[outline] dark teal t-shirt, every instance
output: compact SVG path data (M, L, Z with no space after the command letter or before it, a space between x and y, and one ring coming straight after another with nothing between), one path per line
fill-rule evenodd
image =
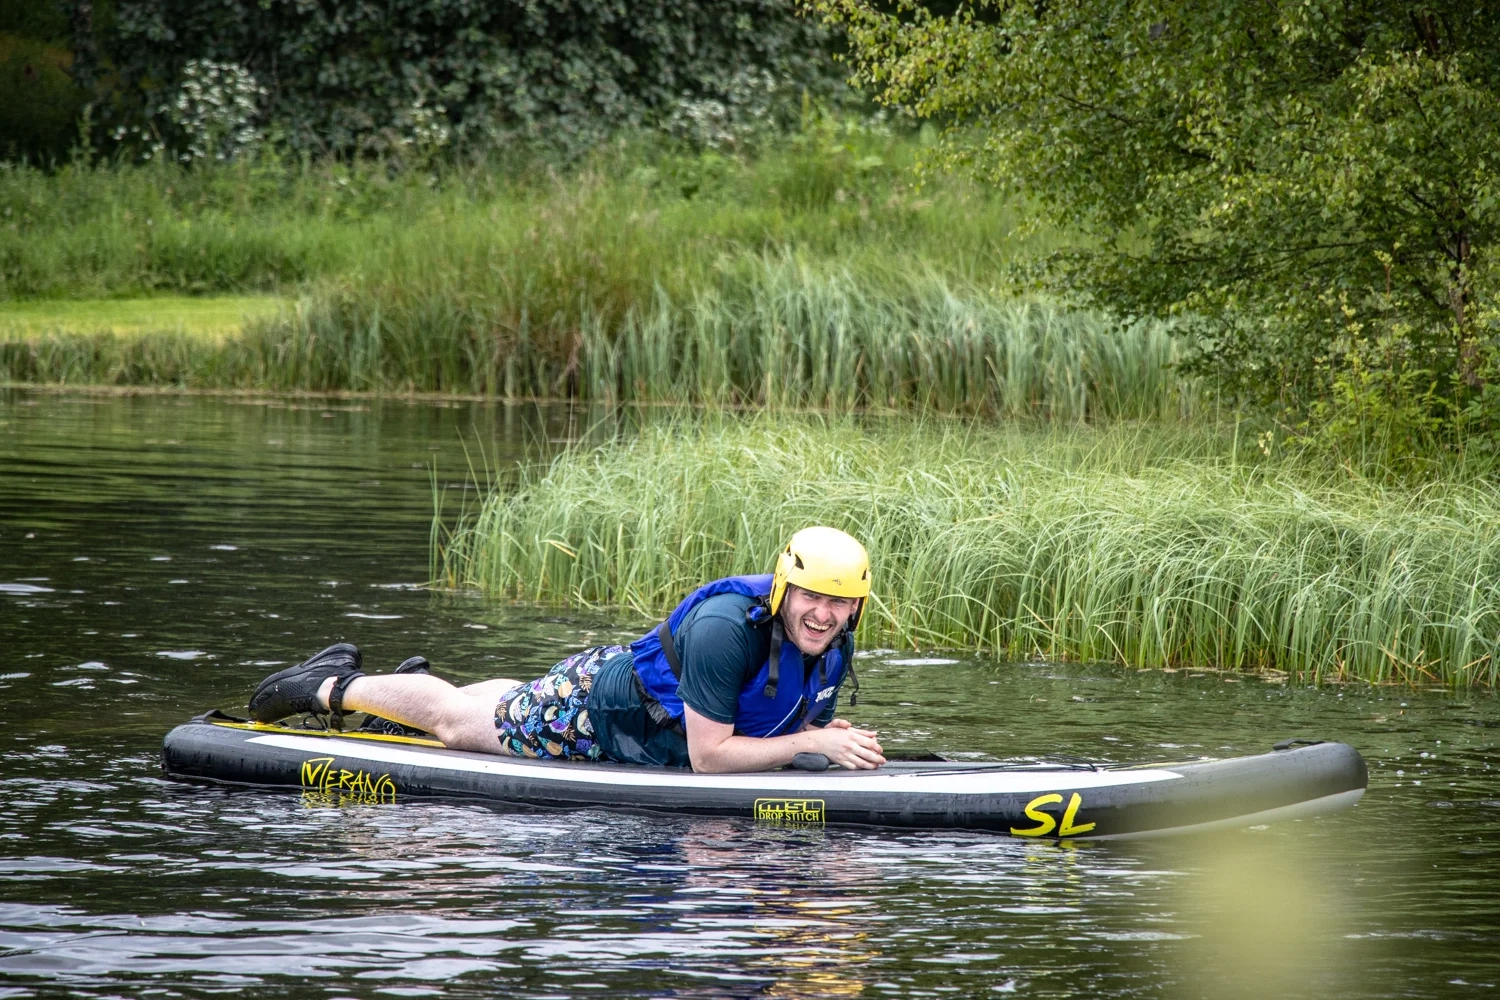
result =
M690 611L673 635L682 667L679 679L679 697L698 713L717 722L733 724L741 690L769 659L770 628L752 626L744 616L755 600L738 594L723 594L709 598ZM635 677L633 659L627 651L610 658L595 675L589 697L589 712L599 744L611 759L625 762L673 766L690 766L685 736L654 724L646 711ZM837 693L813 724L825 725L834 717ZM846 639L846 656L853 657L852 641ZM805 666L815 659L804 657Z

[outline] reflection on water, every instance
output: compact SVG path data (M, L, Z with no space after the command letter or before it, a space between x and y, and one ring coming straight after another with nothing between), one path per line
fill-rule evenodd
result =
M1052 750L1116 760L1253 752L1286 735L1318 734L1352 741L1370 761L1372 790L1354 813L1198 841L1068 847L965 834L760 828L740 819L686 820L597 811L566 815L433 803L337 807L291 795L190 787L160 780L157 753L165 729L208 707L239 708L258 677L339 637L362 643L375 670L420 651L455 680L539 670L581 645L629 637L643 624L627 616L492 606L467 595L433 595L412 586L426 577L431 462L454 503L478 442L492 467L597 423L561 412L500 406L71 396L0 391L0 793L0 996L527 996L821 997L1021 994L1038 997L1432 996L1500 990L1494 943L1500 933L1500 796L1492 764L1500 713L1491 697L1346 688L1310 690L1239 679L873 652L855 719L880 729L889 747L1010 756Z

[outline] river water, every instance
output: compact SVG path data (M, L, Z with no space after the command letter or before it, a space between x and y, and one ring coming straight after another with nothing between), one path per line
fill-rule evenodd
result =
M1357 997L1500 996L1500 800L1495 753L1500 711L1492 695L1344 687L1307 688L1205 673L1139 673L1101 666L1018 664L877 650L863 660L857 722L880 729L888 748L1011 757L1055 750L1118 761L1256 752L1285 735L1315 735L1352 742L1370 763L1370 792L1353 812L1220 836L1118 846L1061 846L976 835L841 828L795 830L604 812L548 814L444 803L320 808L297 796L177 785L159 777L159 742L168 728L210 707L239 710L259 677L341 638L360 643L375 670L420 652L454 680L534 674L582 645L632 637L644 623L629 616L509 606L423 590L434 480L455 507L481 450L490 467L581 433L570 412L499 405L0 393L0 997L713 997L932 996Z

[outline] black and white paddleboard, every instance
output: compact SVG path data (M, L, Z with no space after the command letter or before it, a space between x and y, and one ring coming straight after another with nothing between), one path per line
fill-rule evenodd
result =
M1229 759L1150 764L1026 763L929 760L893 761L876 770L784 770L739 774L698 774L689 770L604 763L542 761L450 750L436 740L295 728L246 722L213 711L171 730L163 745L165 775L179 780L298 790L315 802L330 804L387 804L414 798L462 799L526 807L631 809L683 815L741 816L765 823L815 825L828 823L974 830L1036 838L1120 839L1242 827L1330 812L1354 806L1367 788L1366 764L1356 750L1342 743L1289 739L1268 753Z

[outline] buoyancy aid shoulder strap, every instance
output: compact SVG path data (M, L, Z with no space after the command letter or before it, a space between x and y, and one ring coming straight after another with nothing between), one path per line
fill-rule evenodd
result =
M649 717L660 727L685 735L685 728L682 722L674 717L646 687L638 673L632 672L636 688ZM681 666L668 621L662 621L655 631L665 658L673 676L680 680Z
M669 625L669 621L663 621L657 626L656 633L665 658L673 674L680 682L682 670L681 663Z
M770 637L768 663L768 680L762 691L765 696L774 699L777 693L779 680L781 648L786 639L780 615L772 616L769 609L769 604L765 599L761 599L746 609L745 617L748 625L758 628L770 625Z
M851 684L849 704L851 708L857 706L860 683L855 669L854 644L852 633L847 629L843 641L842 657L844 662L844 672Z
M771 626L768 678L763 690L764 696L775 699L777 692L781 652L785 639L784 630L779 616L776 616Z

